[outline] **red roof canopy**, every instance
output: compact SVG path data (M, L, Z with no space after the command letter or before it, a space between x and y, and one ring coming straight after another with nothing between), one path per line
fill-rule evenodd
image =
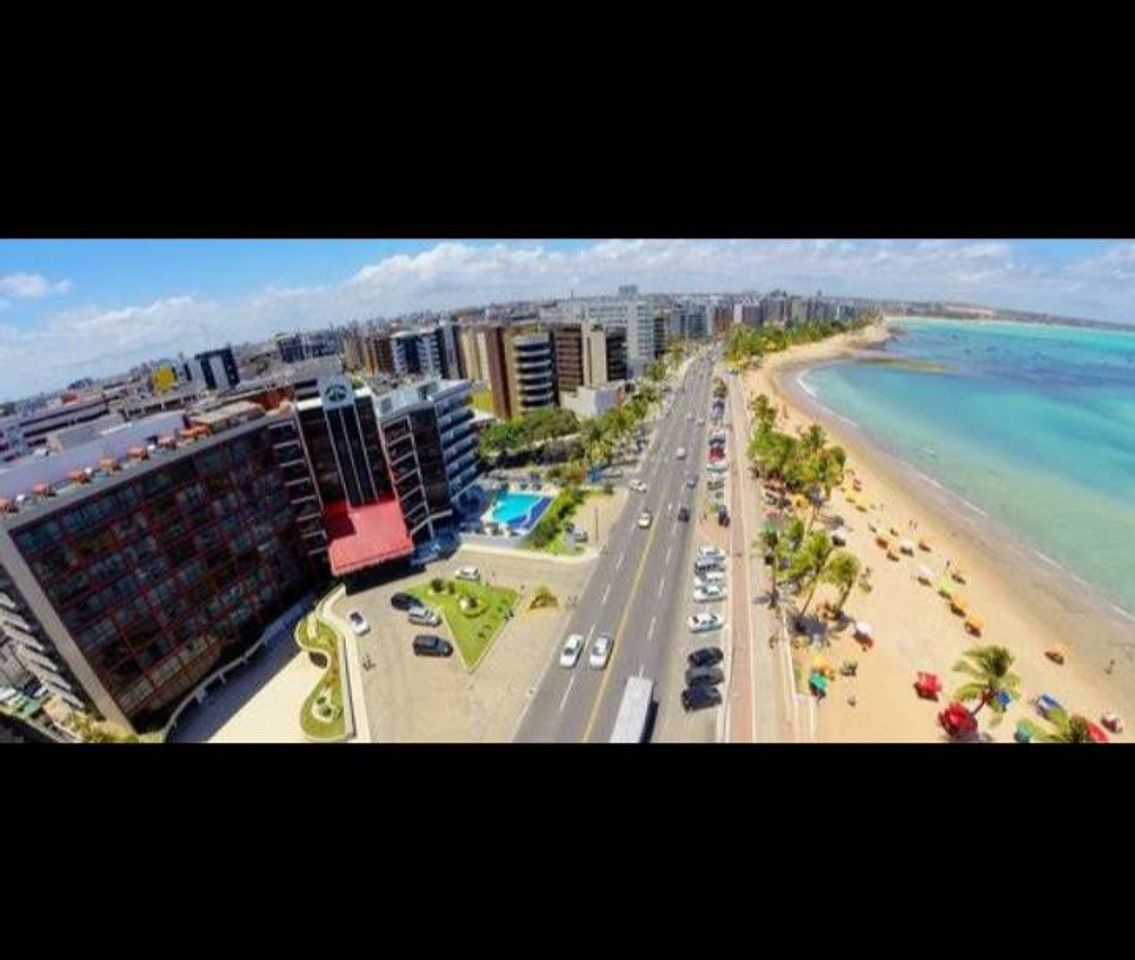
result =
M328 556L332 573L338 576L411 555L414 547L403 518L400 505L395 497L361 507L351 507L345 502L331 504L324 511L325 528L329 539Z

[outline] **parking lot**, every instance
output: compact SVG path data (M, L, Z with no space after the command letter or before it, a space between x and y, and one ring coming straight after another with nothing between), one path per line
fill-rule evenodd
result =
M360 659L374 664L363 672L363 686L372 737L375 742L510 742L524 706L562 640L569 598L580 593L592 563L541 557L526 551L492 551L463 547L449 559L431 564L422 572L344 596L332 608L343 619L350 610L359 610L371 626L368 632L347 642L358 644ZM436 628L413 626L405 614L390 607L391 595L436 577L450 578L458 566L477 565L485 582L520 590L518 606L475 669L468 670L458 653L446 658L420 657L412 653L413 636L428 632L453 640L446 624ZM533 594L539 585L546 585L559 600L557 609L528 610Z

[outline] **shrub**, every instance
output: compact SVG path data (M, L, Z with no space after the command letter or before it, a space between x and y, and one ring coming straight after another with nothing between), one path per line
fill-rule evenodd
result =
M446 581L440 577L436 577L431 580L430 585L431 590L435 593L442 593L446 586Z
M535 592L533 599L530 605L530 609L539 609L547 607L558 607L558 599L546 585L540 585Z

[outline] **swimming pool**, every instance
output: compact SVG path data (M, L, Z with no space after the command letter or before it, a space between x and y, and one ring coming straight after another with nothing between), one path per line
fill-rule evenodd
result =
M499 492L486 515L487 520L516 528L527 528L532 527L550 503L552 498L539 494L515 492Z

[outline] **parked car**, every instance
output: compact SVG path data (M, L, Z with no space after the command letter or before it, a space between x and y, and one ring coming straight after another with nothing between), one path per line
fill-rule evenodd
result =
M417 625L438 626L441 624L441 617L437 612L431 609L423 607L414 607L408 613L409 622Z
M690 616L687 621L689 629L694 633L707 632L722 628L724 625L724 621L722 617L715 613L697 613Z
M645 493L647 490L647 485L641 479L635 479L628 482L628 487L633 490L640 493Z
M690 510L684 505L679 508L677 516L679 521L688 522L690 518Z
M420 602L409 594L400 592L394 594L391 598L390 602L392 607L401 611L407 611L416 606L420 606Z
M652 515L650 511L643 510L639 515L637 523L638 527L645 529L650 527L652 520Z
M596 669L602 669L606 667L610 656L613 645L613 639L610 635L601 633L596 637L591 649L589 656L589 667Z
M684 460L687 454L684 447L678 447L675 454L677 460Z
M578 660L584 644L584 637L580 634L572 634L567 639L562 650L559 661L561 667L570 668L574 667Z
M723 584L708 584L702 587L695 588L693 598L695 602L714 602L726 599L728 595L727 590Z
M837 531L832 533L831 538L832 543L834 546L843 547L847 545L846 537L841 533Z
M454 574L455 579L465 580L479 583L481 576L478 568L474 566L466 566L457 569Z
M703 574L710 571L723 571L725 564L724 559L712 557L696 558L694 565L694 570L696 574Z
M723 560L727 557L725 551L718 547L708 544L699 545L696 556L700 559L707 558L715 558Z
M725 580L725 573L721 570L714 569L704 571L694 577L693 585L695 589L703 587L712 584L722 584Z
M709 646L697 649L688 655L688 662L691 667L701 667L712 666L724 660L724 651L718 647Z
M701 667L692 667L686 671L685 679L688 687L705 686L716 686L724 682L724 673L718 666L703 666Z
M698 480L697 475L689 475L686 480L686 486L691 489L695 488L697 484Z
M576 528L573 533L574 539L577 543L587 543L590 538L586 530Z
M412 646L414 654L418 656L428 656L447 657L453 654L453 645L443 638L435 635L418 635L413 639Z
M358 610L351 610L348 614L348 619L352 629L356 635L361 635L366 633L369 629L369 625L366 620Z
M721 693L713 686L696 686L683 691L681 695L682 706L687 712L720 705L722 701Z

